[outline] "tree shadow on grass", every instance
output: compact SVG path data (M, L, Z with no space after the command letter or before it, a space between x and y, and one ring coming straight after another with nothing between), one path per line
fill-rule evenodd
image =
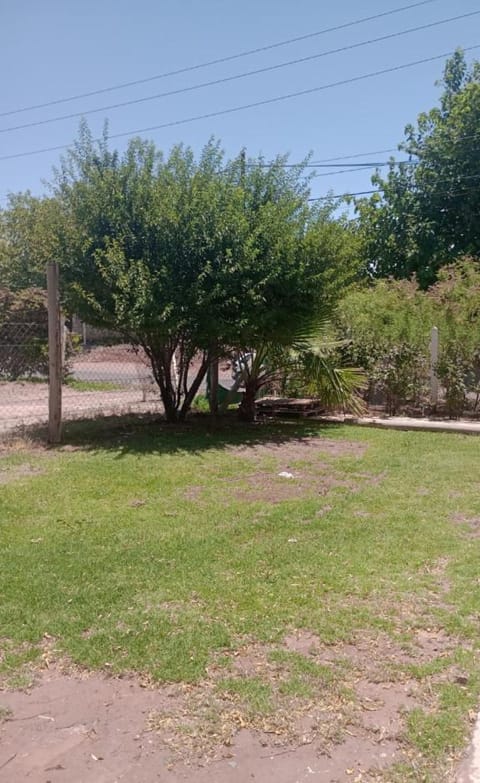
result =
M342 425L319 420L305 419L263 419L253 424L240 423L233 412L214 420L209 415L193 414L183 424L170 424L157 415L136 415L100 417L96 419L73 420L64 423L62 442L59 446L51 446L51 450L68 451L75 449L98 452L103 451L116 452L118 458L131 454L160 454L199 453L212 449L226 449L237 446L252 446L269 442L280 444L317 436L334 437L344 430ZM45 428L36 427L23 431L23 436L34 442L45 444L47 434Z

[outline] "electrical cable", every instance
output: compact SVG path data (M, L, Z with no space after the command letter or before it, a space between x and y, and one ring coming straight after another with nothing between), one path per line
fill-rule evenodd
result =
M331 83L289 93L271 98L237 106L171 121L152 126L122 132L110 135L109 139L116 139L187 124L201 120L227 115L250 109L281 102L294 98L312 94L329 89L355 83L390 73L398 72L409 68L443 59L455 53L450 51L438 55L371 72ZM66 149L71 145L63 144L29 151L0 156L0 161L20 158L60 150ZM463 48L464 52L479 49L479 44Z
M441 25L480 14L479 10L445 19L400 31L307 56L229 76L219 78L205 82L187 86L151 95L94 108L7 127L0 128L0 133L4 133L36 127L85 116L132 106L164 98L195 91L204 88L218 85L300 64L308 62L324 57L348 51L428 29Z
M121 83L103 88L24 107L0 112L0 117L31 111L114 91L170 77L224 63L270 50L355 26L419 7L431 4L440 0L420 0L422 1L413 3L383 12L354 20L317 31L223 57L190 66L180 68L144 78Z

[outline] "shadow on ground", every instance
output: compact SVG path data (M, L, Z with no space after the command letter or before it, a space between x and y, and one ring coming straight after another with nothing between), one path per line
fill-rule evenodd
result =
M252 424L240 423L234 413L213 420L209 415L193 414L185 423L170 424L157 415L131 416L112 416L66 422L63 431L62 443L58 446L50 446L51 450L69 450L73 448L98 451L116 451L119 458L129 454L173 454L183 452L193 453L245 445L256 445L268 442L282 443L322 435L331 436L343 430L342 425L323 421L303 420L279 420L265 419ZM10 433L4 444L20 438L30 441L32 445L47 446L47 432L46 427L22 427Z

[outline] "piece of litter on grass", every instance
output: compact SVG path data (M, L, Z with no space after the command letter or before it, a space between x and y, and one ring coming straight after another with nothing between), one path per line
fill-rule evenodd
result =
M279 477L291 479L295 477L294 476L292 473L285 471L281 471L278 475Z
M288 543L297 543L298 541L298 539L296 538L289 538L288 541Z

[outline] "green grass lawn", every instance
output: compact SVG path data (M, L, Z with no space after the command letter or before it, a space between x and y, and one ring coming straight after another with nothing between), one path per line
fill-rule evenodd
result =
M200 418L179 429L161 425L122 428L109 437L94 426L68 425L69 450L5 449L0 459L0 669L4 687L20 686L47 648L75 664L116 673L134 671L154 681L202 682L212 695L242 705L248 726L276 718L328 694L343 709L339 732L356 716L355 682L361 677L391 682L414 681L419 689L414 709L404 716L400 739L406 757L384 780L437 781L463 747L480 691L478 663L480 600L480 440L464 435L392 432L312 423L292 423L212 429ZM308 656L284 645L286 636L316 640L317 653ZM244 654L256 663L240 678L234 655ZM361 659L347 653L356 644L373 652ZM289 471L294 478L280 478L280 471Z
M78 392L91 392L114 391L121 390L126 388L120 384L105 381L85 380L80 380L68 375L64 384Z

